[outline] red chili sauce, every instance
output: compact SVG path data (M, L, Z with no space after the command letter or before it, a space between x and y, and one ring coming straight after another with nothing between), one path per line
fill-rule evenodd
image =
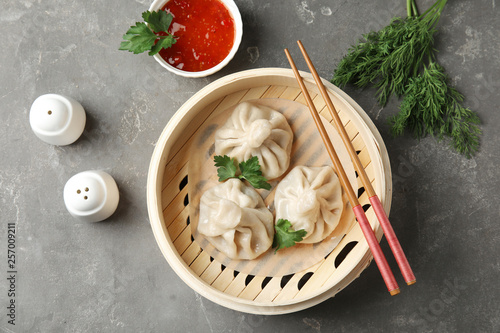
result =
M178 41L170 47L166 49L162 49L159 53L164 60L171 65L183 71L195 72L207 70L219 64L229 53L233 46L235 31L234 20L226 7L218 0L170 0L162 9L172 14L173 19L169 32L175 36Z

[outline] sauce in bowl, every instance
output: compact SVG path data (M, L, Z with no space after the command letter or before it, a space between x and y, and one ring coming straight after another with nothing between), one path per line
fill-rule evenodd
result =
M162 49L159 54L170 65L182 71L195 72L203 71L211 68L222 62L230 52L234 44L235 32L235 25L234 20L228 10L220 0L169 0L162 9L172 14L173 20L169 30L176 38L177 42L167 49Z

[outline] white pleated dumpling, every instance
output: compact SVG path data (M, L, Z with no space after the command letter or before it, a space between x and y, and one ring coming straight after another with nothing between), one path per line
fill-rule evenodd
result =
M276 178L282 175L289 168L291 150L293 138L293 133L285 117L280 113L268 107L256 105L248 102L243 102L236 107L232 114L223 126L215 132L215 155L227 155L232 158L235 158L238 163L245 161L254 156L258 157L262 173L268 180Z
M267 208L262 198L253 188L246 185L238 179L230 179L225 182L211 188L204 193L200 200L200 210L198 226L198 231L205 236L214 247L232 259L254 259L269 249L272 244L274 233L273 215Z
M319 242L326 238L338 226L343 209L342 191L340 183L336 174L331 166L317 167L296 166L288 174L277 186L274 201L276 213L276 221L280 219L286 219L290 221L294 230L304 229L308 232L301 243L314 243Z

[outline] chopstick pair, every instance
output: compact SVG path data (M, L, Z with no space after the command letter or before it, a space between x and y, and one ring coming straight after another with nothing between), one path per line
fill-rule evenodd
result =
M329 154L342 186L346 192L357 220L372 252L373 256L388 289L391 295L397 295L400 291L399 287L383 253L373 231L343 168L316 109L288 49L285 50L286 55L311 112L313 118ZM324 86L300 39L297 43L325 102L341 137L366 191L370 202L381 225L390 247L394 255L403 276L407 284L411 285L415 283L416 279L379 199L375 192L343 125L333 104Z

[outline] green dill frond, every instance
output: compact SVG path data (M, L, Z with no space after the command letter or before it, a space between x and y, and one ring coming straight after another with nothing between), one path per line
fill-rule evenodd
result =
M363 35L363 39L349 49L347 54L338 64L331 82L340 87L350 84L360 88L371 85L377 88L377 98L380 105L385 106L392 95L403 96L399 113L389 119L393 136L402 135L406 130L418 139L430 134L440 139L451 137L451 147L470 158L478 149L481 131L479 127L479 118L473 111L462 106L463 96L451 86L443 68L436 63L433 49L435 28L447 0L438 0L420 16L414 0L407 0L407 18L395 18L383 29Z
M401 96L404 92L405 87L408 83L410 77L415 76L423 65L423 61L432 53L434 28L428 28L427 23L417 18L409 17L405 19L395 18L388 26L377 32L372 32L364 36L364 40L349 49L348 53L340 62L334 73L332 83L342 87L350 82L361 89L372 83L378 89L377 94L379 102L382 106L386 105L391 95Z
M419 16L414 0L407 0L408 17L404 19L394 18L389 25L377 32L373 31L364 35L363 39L349 49L347 54L339 63L331 82L341 88L350 83L360 88L373 84L377 89L377 95L380 105L385 106L392 95L401 96L406 88L410 78L417 76L424 64L424 60L432 57L434 40L433 36L436 31L435 26L439 19L442 9L448 0L439 0L423 14Z
M435 62L431 62L418 77L411 79L404 93L404 97L398 114L390 119L391 131L394 136L402 135L406 128L415 138L421 138L429 134L441 139L446 136L451 137L451 145L455 150L469 158L478 150L481 131L478 126L480 121L477 115L469 109L462 106L463 96L453 87L449 83L443 68Z
M477 114L468 108L462 107L463 96L453 87L449 87L448 96L448 124L447 129L449 132L452 139L451 145L455 150L469 158L470 158L479 150L479 137L482 132L479 127L480 120Z

